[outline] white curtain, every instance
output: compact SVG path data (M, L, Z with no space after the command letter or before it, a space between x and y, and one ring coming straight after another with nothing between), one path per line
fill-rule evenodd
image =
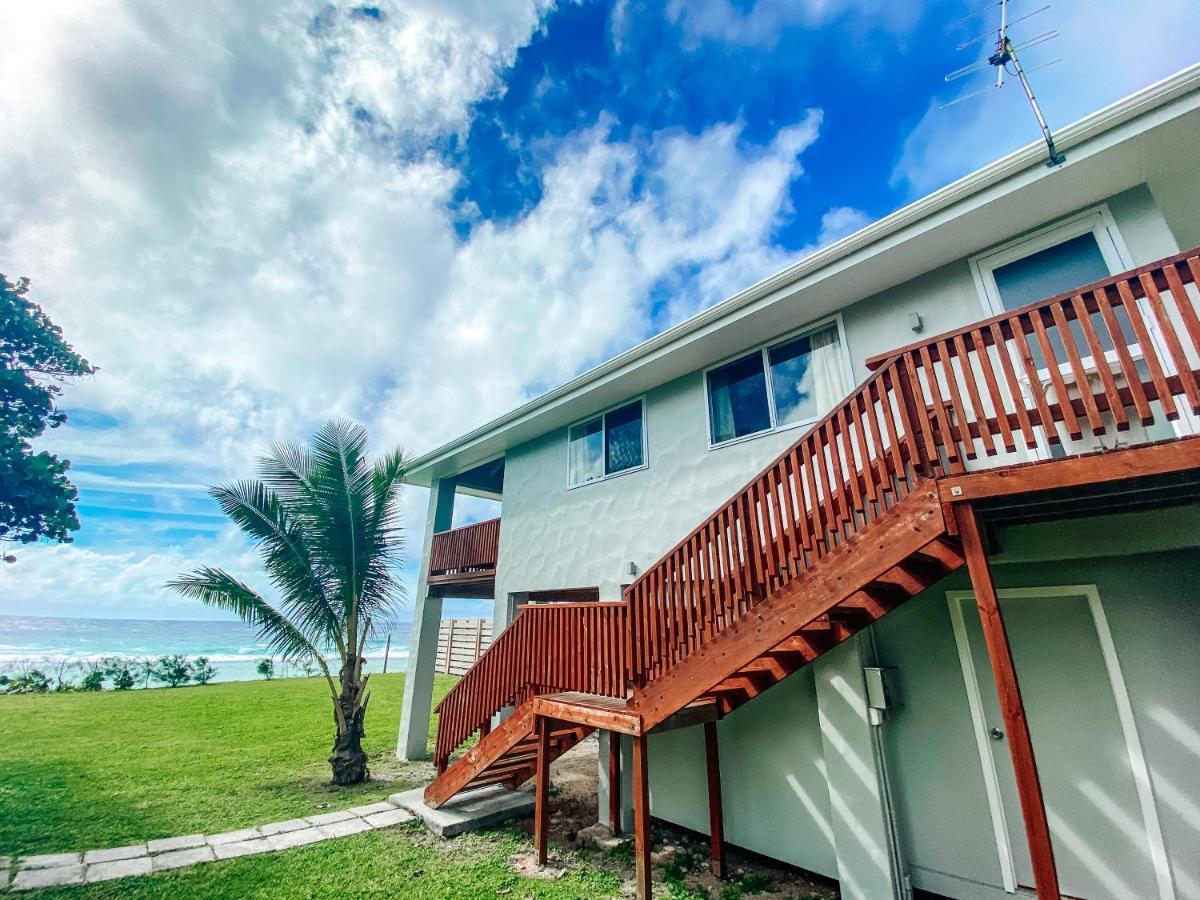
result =
M709 397L711 417L712 438L714 442L726 440L735 436L735 425L731 394L727 382L722 381L719 386L710 383Z
M841 357L840 338L836 324L832 324L826 328L810 334L811 355L809 365L809 373L811 377L813 398L816 405L816 415L821 416L829 411L844 398L847 392L844 367Z
M597 420L577 426L570 431L570 448L569 459L571 484L578 484L603 476L603 442L601 430L601 420Z

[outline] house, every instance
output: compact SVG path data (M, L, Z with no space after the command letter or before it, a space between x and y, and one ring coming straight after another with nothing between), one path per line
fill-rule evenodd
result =
M837 879L846 897L901 897L920 890L950 897L993 898L1035 890L1038 896L1200 898L1200 255L1200 197L1200 66L1191 67L1055 133L1066 163L1048 167L1043 144L1024 148L830 246L413 463L407 480L431 489L399 753L424 755L441 596L494 597L497 641L440 704L433 806L477 785L537 783L536 841L544 854L548 762L594 730L601 736L600 820L635 833L640 891L648 896L651 815L712 835L713 865L720 872L727 842ZM501 499L500 520L451 529L456 493ZM481 739L468 753L453 755L474 733Z

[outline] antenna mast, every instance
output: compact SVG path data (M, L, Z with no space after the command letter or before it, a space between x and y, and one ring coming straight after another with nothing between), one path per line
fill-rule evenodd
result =
M1018 55L1018 50L1034 46L1056 38L1060 33L1055 29L1015 45L1008 34L1010 25L1023 21L1050 8L1048 4L1010 21L1008 14L1008 0L999 0L994 4L964 18L959 23L966 22L997 6L1000 8L1000 25L995 31L995 50L987 59L949 73L945 81L952 81L990 66L996 68L996 79L994 87L998 89L1004 87L1006 74L1018 80L1028 100L1048 150L1047 166L1056 166L1066 162L1066 157L1056 147L1049 127ZM985 40L993 34L988 32L978 37L963 43L957 49L961 50ZM943 109L984 92L987 88L966 95L944 105ZM1047 67L1061 61L1056 59L1029 71Z

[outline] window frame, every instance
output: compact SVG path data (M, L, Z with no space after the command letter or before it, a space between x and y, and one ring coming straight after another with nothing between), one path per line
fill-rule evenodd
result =
M1024 234L970 257L969 263L983 310L987 316L1003 314L1007 312L993 273L996 269L1052 248L1067 241L1091 233L1112 276L1133 268L1132 258L1106 203L1101 203L1058 221Z
M838 312L814 321L762 344L745 349L704 368L701 375L705 415L706 440L710 451L720 449L773 434L809 426L821 420L829 411L824 411L812 417L782 424L778 423L774 386L769 357L770 351L799 338L820 330L832 324L836 327L841 350L840 354L847 392L852 390L855 384L852 365L842 315ZM764 368L767 401L771 424L768 428L718 442L713 441L712 412L708 377L709 373L758 352Z
M648 423L646 395L642 394L624 400L569 424L566 430L567 469L566 473L567 489L571 490L599 483L631 473L645 470L649 467ZM572 482L571 459L571 433L575 428L601 419L602 453L603 464L607 467L608 451L608 434L604 419L610 413L624 408L635 403L640 404L641 414L642 463L613 473L606 472L598 477L576 483Z

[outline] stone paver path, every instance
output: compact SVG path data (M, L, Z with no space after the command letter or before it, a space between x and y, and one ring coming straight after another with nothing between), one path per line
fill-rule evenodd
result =
M23 891L46 887L95 882L156 872L224 859L283 850L405 823L416 817L392 802L382 802L218 834L193 834L122 847L91 850L85 852L35 855L16 858L0 857L0 890Z

